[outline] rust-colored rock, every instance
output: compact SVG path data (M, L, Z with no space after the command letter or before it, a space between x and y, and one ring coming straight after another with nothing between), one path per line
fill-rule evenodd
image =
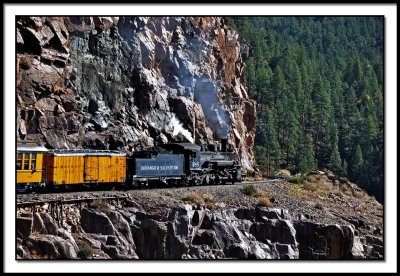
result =
M253 151L255 126L255 106L249 100L244 84L244 65L241 59L237 33L225 25L222 17L17 17L16 31L17 59L17 138L30 139L50 147L117 149L129 152L150 147L161 143L177 141L188 142L190 137L177 133L167 124L172 118L176 118L181 127L193 135L193 122L195 117L195 142L219 144L219 138L227 136L234 151L238 154L246 171L252 172L254 165Z

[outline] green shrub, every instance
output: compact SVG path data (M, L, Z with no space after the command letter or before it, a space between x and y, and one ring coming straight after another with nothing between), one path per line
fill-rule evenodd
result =
M88 259L93 255L92 248L85 242L81 241L77 242L77 243L79 250L77 254L77 256L81 259Z
M322 210L323 208L321 204L320 203L316 203L315 206L316 209Z
M256 195L257 191L258 192L257 188L253 185L246 185L248 186L244 186L244 193L249 196L253 196Z
M293 178L289 180L290 183L297 184L303 184L305 179L303 178L305 177L296 177L298 178Z

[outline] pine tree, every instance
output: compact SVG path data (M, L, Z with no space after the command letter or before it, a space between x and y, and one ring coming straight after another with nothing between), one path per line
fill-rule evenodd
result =
M338 150L338 146L336 144L333 149L332 153L329 160L328 168L332 170L335 174L342 175L343 173L342 163L341 161L340 154Z
M265 153L274 151L268 150L272 145L269 140L275 134L269 134L270 124L268 118L272 117L278 143L281 154L280 166L285 166L292 171L299 168L303 171L313 168L330 168L338 173L342 170L342 176L348 176L350 180L366 187L379 198L382 198L383 176L383 132L384 128L383 95L384 76L383 65L383 19L378 17L233 17L233 21L243 42L250 47L249 55L241 55L247 64L247 84L251 96L257 100L257 119L256 144L265 148ZM265 164L270 164L272 170L279 163L270 155ZM272 116L265 114L266 109L272 111Z
M362 151L360 146L358 143L356 150L354 160L352 173L354 178L358 180L358 181L362 180L363 176L364 161Z
M299 163L298 168L299 171L304 173L309 172L316 169L316 166L314 152L313 146L312 139L310 135L306 135L303 143L303 148L300 155L299 159L300 159Z
M261 171L264 171L267 167L268 165L267 150L266 148L262 146L256 145L254 148L254 155L258 166Z
M256 78L255 67L253 59L254 58L250 58L246 63L246 67L247 85L248 91L250 96L254 99L256 99Z
M266 135L267 139L265 147L266 147L267 161L267 169L268 175L271 174L272 170L278 168L281 160L281 152L279 144L277 137L276 128L274 121L273 113L271 109L268 109L264 111L264 116Z
M346 160L343 160L343 174L344 176L348 175L348 164Z
M286 90L286 85L283 72L282 71L280 66L278 65L275 69L275 71L273 75L272 86L275 91L274 96L275 94L274 101L274 105L276 105L278 99L282 98L282 96Z
M272 102L272 97L270 93L270 86L272 71L268 68L270 67L262 66L257 69L256 74L257 83L256 85L257 89L257 93L256 98L258 105L258 109L262 114L263 110L263 106L264 104Z

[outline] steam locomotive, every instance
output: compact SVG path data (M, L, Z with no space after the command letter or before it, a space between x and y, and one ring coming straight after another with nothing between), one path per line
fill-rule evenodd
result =
M22 192L44 188L62 188L82 186L96 186L101 185L111 187L119 186L136 187L150 186L162 184L169 185L201 185L233 183L241 181L241 168L232 151L227 146L227 139L221 139L221 146L218 150L215 144L201 145L189 143L169 143L150 150L135 152L130 155L119 151L106 150L60 149L49 150L32 142L24 141L17 142L17 157L16 161L17 179L17 192Z

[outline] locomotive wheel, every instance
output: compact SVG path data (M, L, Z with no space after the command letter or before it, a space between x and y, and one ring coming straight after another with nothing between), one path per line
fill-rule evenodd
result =
M205 185L209 185L210 183L210 179L209 175L204 175L203 178L203 183L201 184Z

